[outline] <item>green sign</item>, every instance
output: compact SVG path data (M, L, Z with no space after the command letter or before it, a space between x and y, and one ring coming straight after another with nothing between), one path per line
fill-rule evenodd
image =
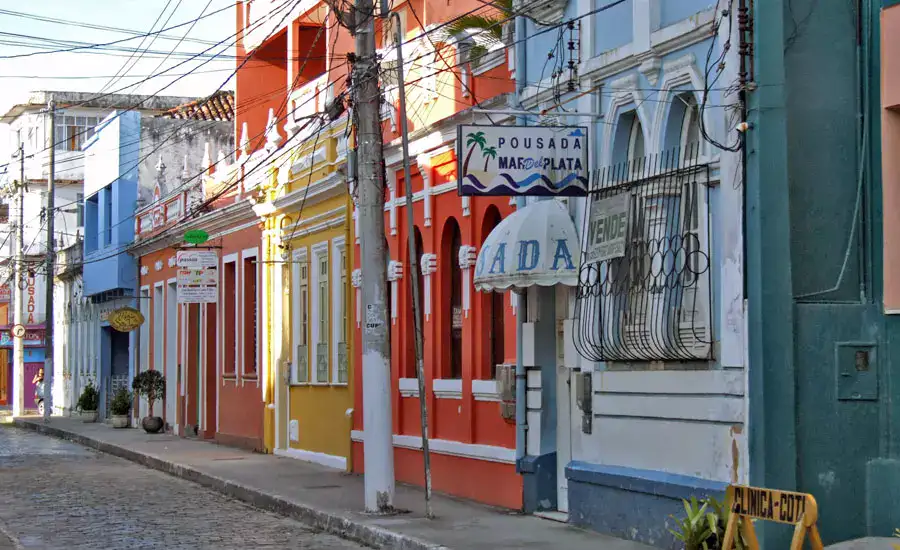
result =
M209 237L208 232L201 230L189 230L184 235L184 241L193 244L201 244L207 241Z

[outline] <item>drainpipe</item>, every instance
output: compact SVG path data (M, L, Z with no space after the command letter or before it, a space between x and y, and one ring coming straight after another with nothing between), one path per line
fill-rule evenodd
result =
M517 462L525 456L526 446L526 375L523 360L523 326L527 310L527 294L523 291L518 294L518 304L516 318L516 399L515 403L516 425L516 456ZM522 109L521 96L527 84L526 63L526 50L524 37L526 36L526 19L522 16L517 16L515 20L515 36L516 40L515 51L516 94L517 108ZM516 197L516 205L518 211L526 206L525 197ZM525 124L528 120L523 116L518 116L517 120L518 124Z

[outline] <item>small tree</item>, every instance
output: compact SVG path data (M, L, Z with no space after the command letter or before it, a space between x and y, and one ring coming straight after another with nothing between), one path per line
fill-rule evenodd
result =
M166 383L165 379L161 372L156 370L150 370L139 373L135 377L131 386L134 392L145 397L148 401L149 417L154 416L153 407L156 400L161 399L165 393Z

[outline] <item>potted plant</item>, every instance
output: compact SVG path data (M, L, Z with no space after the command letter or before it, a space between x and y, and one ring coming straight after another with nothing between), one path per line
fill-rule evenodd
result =
M724 545L724 537L731 511L725 504L712 497L699 501L693 495L690 500L682 500L686 515L681 519L670 516L676 522L677 530L669 530L683 545L684 550L720 550ZM742 519L738 519L732 548L736 550L743 550L748 547L741 528Z
M134 392L146 398L148 402L148 415L142 419L142 426L147 433L157 433L161 431L164 424L162 418L154 415L154 403L165 394L166 382L162 372L155 370L147 370L136 375L131 386Z
M133 398L132 393L124 388L120 388L115 394L110 403L111 421L113 428L124 428L128 427L130 418L129 413L131 409Z
M78 399L76 407L80 417L83 422L96 422L98 414L97 412L99 405L99 393L91 381L87 383Z

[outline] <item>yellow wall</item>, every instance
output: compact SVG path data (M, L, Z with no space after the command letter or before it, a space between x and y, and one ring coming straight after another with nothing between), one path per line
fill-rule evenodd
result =
M328 242L329 270L329 290L333 289L333 279L339 261L331 242L336 237L344 237L347 260L346 284L343 289L347 313L348 358L353 358L353 325L355 316L351 302L352 243L350 234L352 203L347 192L346 183L342 182L343 193L325 200L309 199L270 216L266 224L268 230L264 245L267 256L266 273L271 286L277 277L282 278L283 292L280 297L271 292L266 326L270 333L270 343L280 339L282 352L278 358L272 349L267 350L266 356L270 365L272 393L277 385L286 390L282 395L289 394L289 408L282 399L279 410L272 411L269 430L266 435L269 448L275 448L275 415L283 444L295 449L345 457L350 468L351 444L350 440L351 418L346 413L353 405L353 380L352 361L348 359L347 384L337 384L332 380L327 384L293 384L286 388L280 365L292 360L293 340L293 289L292 263L282 263L278 234L287 246L289 257L302 248L306 248L310 272L313 268L311 247L321 242ZM325 149L325 160L301 173L291 175L286 185L279 189L273 178L269 200L303 189L309 184L316 184L334 171L337 158L337 136L343 134L343 128L337 128L299 146L291 156L293 161L313 152L313 144L317 150ZM291 224L325 214L342 207L345 212L326 217L337 222L329 228L307 234L308 225L302 225L296 230L289 229ZM329 293L328 302L329 368L333 372L337 335L333 334L334 326L333 296ZM282 299L281 334L270 332L278 325L272 317L276 314L273 306L276 299ZM297 420L299 424L299 441L289 441L289 420ZM310 378L315 371L315 345L310 339L308 362ZM315 324L311 309L314 294L310 287L308 321Z

